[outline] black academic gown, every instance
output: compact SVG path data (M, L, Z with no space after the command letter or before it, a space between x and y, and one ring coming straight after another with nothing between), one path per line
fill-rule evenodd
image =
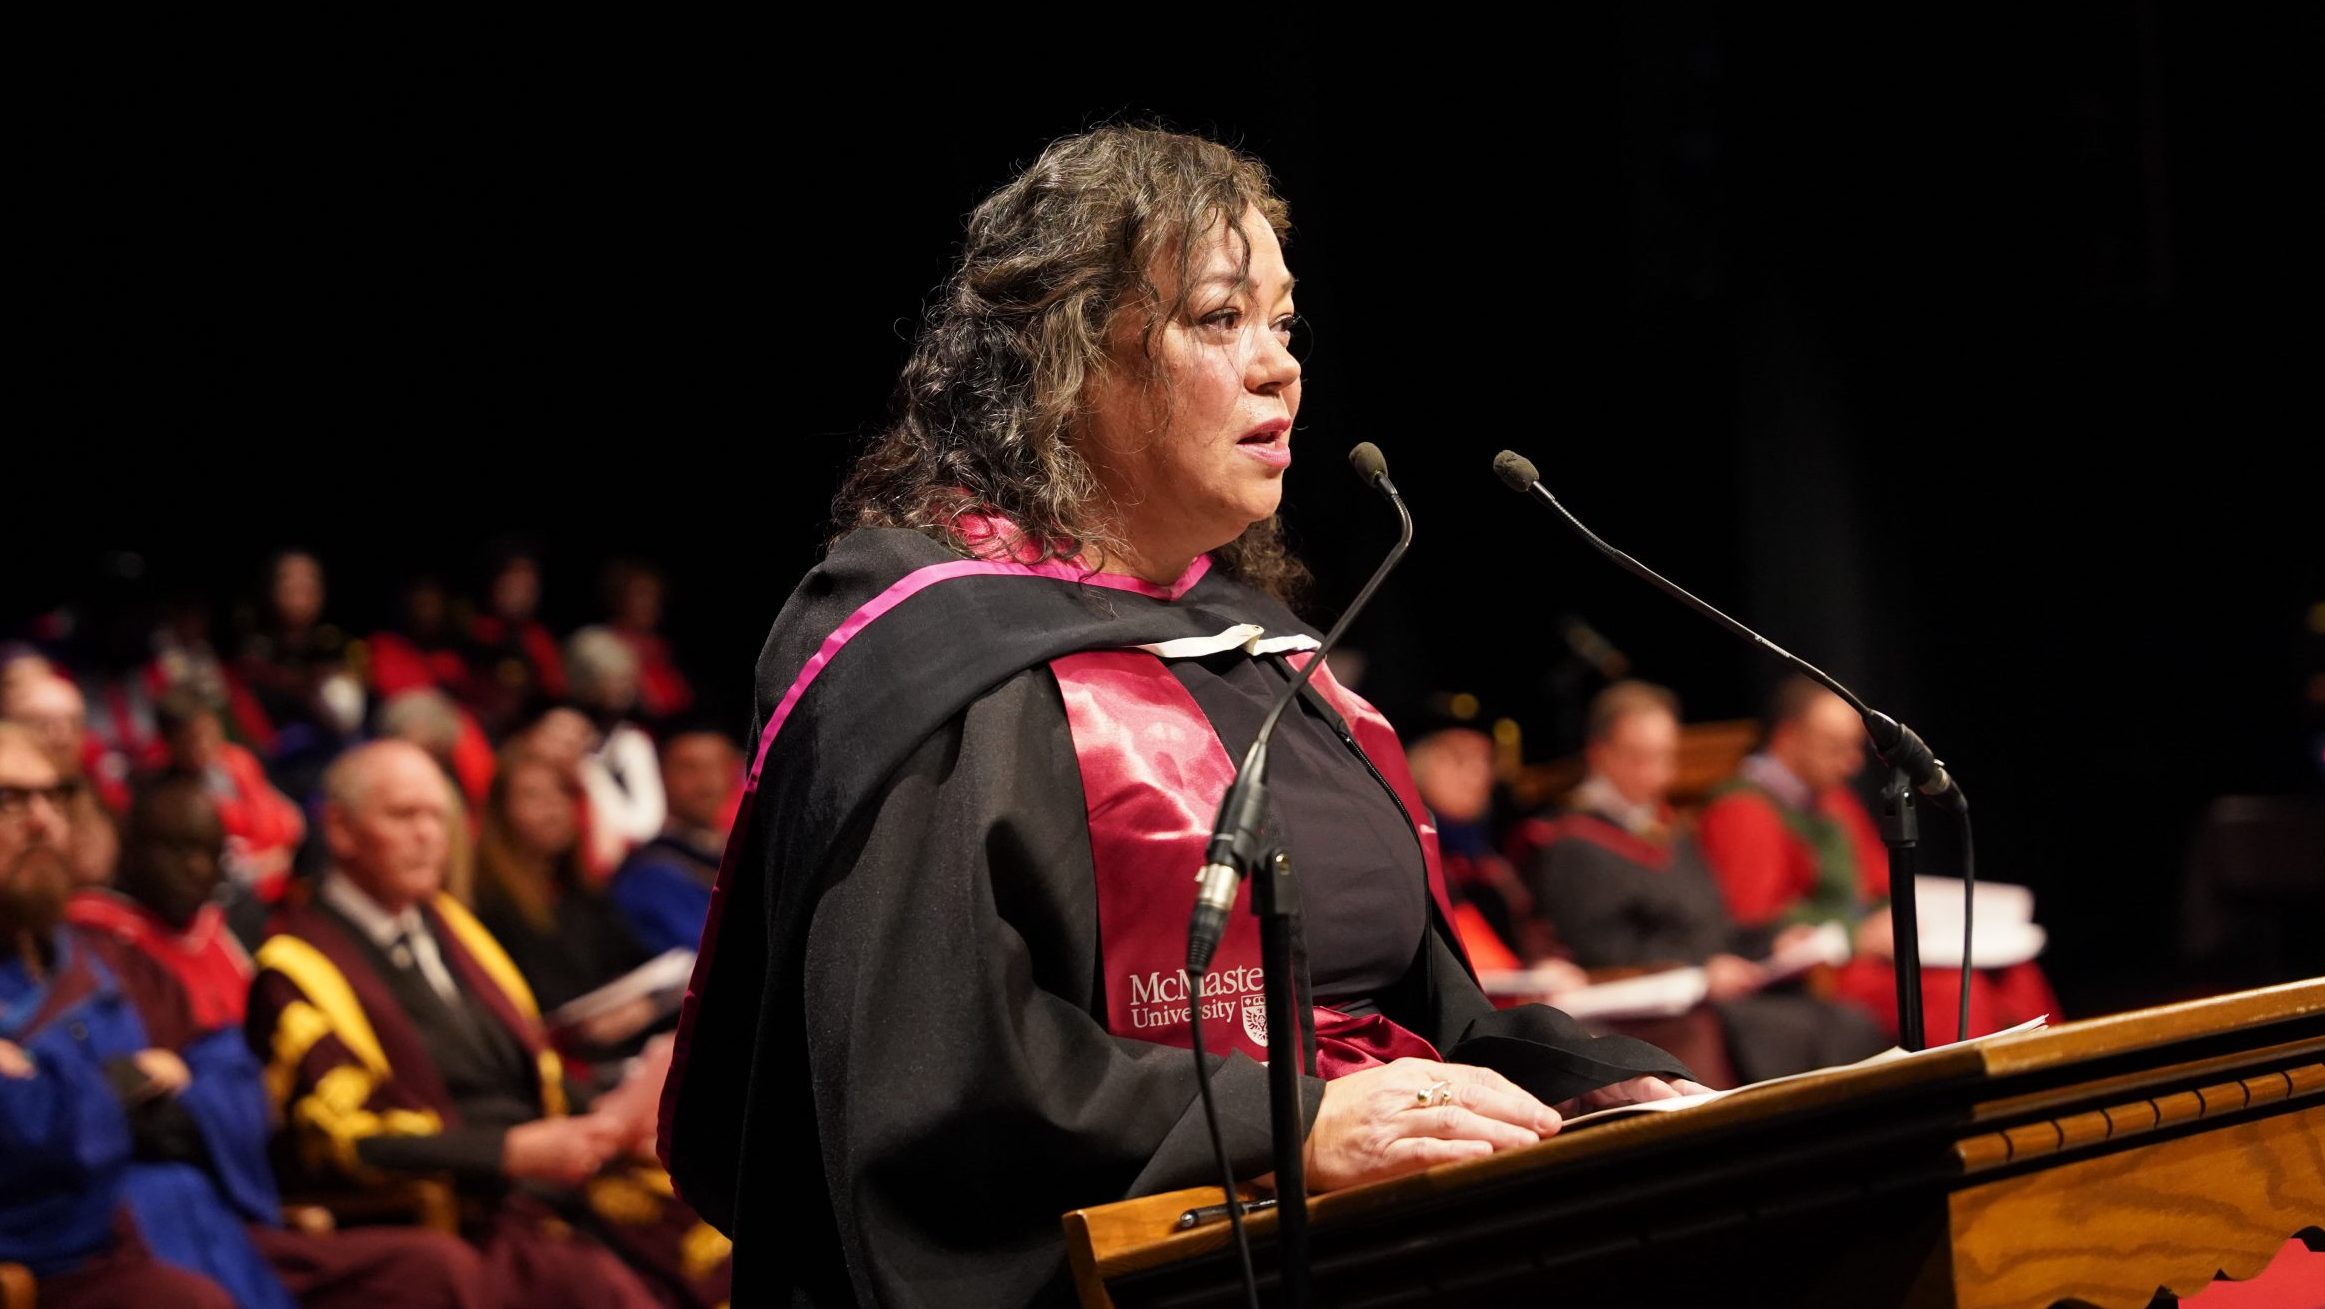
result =
M854 636L792 702L767 754L723 872L664 1108L664 1151L683 1196L737 1239L736 1302L913 1305L1071 1303L1058 1216L1066 1209L1215 1180L1189 1053L1105 1030L1090 833L1072 736L1048 659L1070 652L1214 634L1243 621L1284 633L1308 630L1278 604L1216 573L1172 601L1051 579L993 574L947 581L918 592ZM1416 893L1403 968L1339 970L1382 1011L1456 1060L1493 1063L1549 1101L1645 1073L1685 1075L1669 1055L1628 1038L1596 1038L1553 1010L1495 1011L1480 993L1426 896ZM776 623L758 668L760 730L837 628L902 576L955 557L915 532L855 532L800 585ZM1265 1069L1237 1053L1209 1061L1228 1153L1244 1177L1269 1168ZM1253 673L1229 659L1175 667L1236 755L1256 724ZM1332 825L1286 814L1295 862L1312 885L1322 863L1300 836ZM1276 792L1329 792L1284 780L1320 757L1296 748L1278 754ZM1351 795L1380 783L1330 736ZM1334 946L1310 939L1318 995L1330 996ZM1420 887L1420 848L1406 827L1400 875Z

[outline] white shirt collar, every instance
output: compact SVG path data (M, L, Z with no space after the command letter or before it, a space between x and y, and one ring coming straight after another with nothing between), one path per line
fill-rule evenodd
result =
M410 906L398 914L390 914L342 872L335 870L324 879L318 893L322 900L342 913L399 967L417 966L429 985L448 1003L456 1002L459 987L417 906ZM402 953L408 944L409 956Z
M1663 815L1659 806L1652 804L1637 804L1629 801L1611 781L1602 775L1591 773L1569 796L1569 805L1576 809L1594 813L1635 835L1646 835L1661 828Z
M343 872L335 870L324 878L318 892L319 898L346 917L377 946L385 950L408 932L416 936L426 935L425 924L416 906L409 906L400 913L391 914L384 909Z
M1314 638L1298 633L1270 637L1262 626L1255 624L1237 624L1209 637L1188 637L1131 647L1168 659L1202 658L1236 648L1255 656L1292 651L1315 650L1320 643Z

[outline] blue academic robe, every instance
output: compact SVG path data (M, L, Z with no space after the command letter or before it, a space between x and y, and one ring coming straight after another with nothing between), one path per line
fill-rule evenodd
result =
M74 1071L57 1083L80 1117L109 1123L82 1133L92 1148L101 1140L109 1185L75 1197L97 1211L97 1240L73 1247L75 1263L107 1245L115 1203L126 1207L155 1257L210 1278L246 1309L295 1309L294 1302L243 1229L246 1222L278 1223L279 1204L264 1153L268 1129L257 1064L237 1030L222 1029L190 1043L180 1051L192 1081L173 1101L195 1125L206 1158L199 1162L136 1158L135 1133L107 1074L107 1065L153 1046L145 1027L112 971L67 928L56 935L57 964L46 984L32 985L19 963L8 964L22 994L17 1000L30 1035L26 1050L40 1049ZM14 1197L15 1149L0 1167L4 1193ZM32 1135L42 1120L8 1113L9 1131L21 1120ZM45 1004L51 990L75 997L60 1007ZM35 1029L29 1021L45 1007L52 1010Z
M113 1219L132 1146L128 1125L110 1086L98 1048L117 1046L122 1028L136 1032L136 1016L117 994L92 995L36 1028L32 1025L50 996L52 980L35 981L19 959L0 960L0 1037L21 1048L35 1068L31 1078L0 1075L0 1261L24 1264L38 1278L71 1271L113 1245Z
M711 903L710 875L716 874L717 864L673 838L663 835L641 847L622 865L608 886L609 895L640 945L649 953L658 955L673 948L695 950L699 944Z

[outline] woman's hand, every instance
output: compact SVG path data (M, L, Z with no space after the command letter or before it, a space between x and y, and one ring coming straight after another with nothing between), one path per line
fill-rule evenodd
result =
M1532 1144L1558 1131L1560 1115L1496 1072L1483 1068L1406 1058L1329 1081L1303 1152L1307 1188L1321 1192L1406 1174L1442 1163L1484 1156L1498 1150Z

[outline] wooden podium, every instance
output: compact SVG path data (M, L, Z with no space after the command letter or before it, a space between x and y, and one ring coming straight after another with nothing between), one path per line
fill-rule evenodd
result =
M1580 1128L1529 1148L1313 1199L1310 1207L1316 1304L1336 1307L1483 1304L2043 1307L2061 1303L2141 1309L2162 1289L2189 1296L2221 1273L2250 1278L2294 1235L2325 1249L2325 978L1942 1048L1896 1062L1769 1086L1675 1113L1638 1115ZM1177 1233L1180 1212L1221 1200L1217 1189L1197 1189L1077 1211L1065 1216L1068 1246L1085 1306L1240 1306L1242 1289L1224 1221ZM1248 1222L1266 1295L1273 1255L1271 1215Z

